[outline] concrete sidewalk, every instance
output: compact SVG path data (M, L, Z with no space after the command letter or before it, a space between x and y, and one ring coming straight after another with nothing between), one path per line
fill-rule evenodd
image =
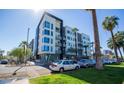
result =
M10 84L29 84L29 82L28 78L26 78L18 80L16 79L9 83Z
M30 78L38 77L44 75L42 76L51 74L51 71L48 69L44 67L40 66L25 66L20 69L19 68L21 67L0 67L0 71L1 69L0 74L0 83L2 83L7 84L5 83L14 84L28 84L29 83L28 80ZM16 73L16 75L12 75L15 70L16 70L19 69Z

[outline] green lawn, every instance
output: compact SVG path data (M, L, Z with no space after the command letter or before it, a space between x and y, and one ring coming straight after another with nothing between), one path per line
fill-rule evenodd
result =
M114 64L110 65L105 65L105 69L101 71L99 71L93 68L82 68L78 70L72 71L67 71L63 73L55 73L51 75L47 76L37 77L39 78L35 78L28 80L31 82L29 83L36 84L89 84L87 83L92 84L120 84L124 83L124 63L122 63L119 65Z

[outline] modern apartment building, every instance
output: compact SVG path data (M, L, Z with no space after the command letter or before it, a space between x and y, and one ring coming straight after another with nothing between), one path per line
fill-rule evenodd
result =
M63 30L65 34L66 47L65 50L65 55L67 56L71 55L69 56L75 56L76 55L75 50L76 46L75 43L76 45L75 41L76 37L75 36L76 33L72 31L72 28L68 26L65 26Z
M76 56L77 54L78 58L84 58L85 56L85 59L87 55L87 57L91 56L91 52L90 49L91 51L90 42L90 37L87 35L83 33L75 32L73 32L73 28L69 27L70 26L65 26L64 29L64 31L66 39L65 42L66 40L66 49L65 47L66 52L65 50L66 57L70 56L71 57Z
M103 50L103 54L106 55L112 55L114 53L110 50Z
M55 16L50 14L46 12L45 11L38 25L36 32L34 52L34 55L36 55L36 57L41 59L42 61L46 60L55 59L61 59L63 58L64 48L63 44L64 44L62 29L63 31L63 21L59 18L55 17Z
M82 57L87 55L88 57L90 54L90 49L88 45L90 42L89 36L78 32L74 32L71 27L67 26L64 27L63 24L63 20L53 15L46 12L45 11L37 27L35 38L34 48L33 52L36 57L36 58L41 59L42 62L45 61L57 59L70 58L75 57L77 55L78 57ZM87 47L84 48L84 44L86 46L87 44ZM85 49L85 54L84 52Z
M85 56L91 56L91 51L90 38L87 34L82 33L82 39L83 51L82 55Z

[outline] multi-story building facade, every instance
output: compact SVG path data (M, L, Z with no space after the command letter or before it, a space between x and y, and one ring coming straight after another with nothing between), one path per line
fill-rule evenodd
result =
M111 50L103 50L103 54L106 55L112 55L113 54Z
M77 46L76 44L77 48L77 56L82 57L83 55L83 47L82 38L82 34L77 32L77 36L76 34L77 38L76 36L77 40L76 38L77 42Z
M63 59L65 57L71 58L76 56L81 57L85 55L83 50L84 50L84 45L88 45L90 42L89 36L84 34L82 34L78 32L74 32L71 27L67 26L63 27L63 20L57 17L46 12L45 12L42 17L37 27L35 39L34 48L33 52L36 57L40 59L42 60L40 61L45 61L57 59ZM90 50L88 50L89 48L88 46L85 50L87 54L87 56L89 56Z
M75 56L76 55L75 50L76 48L75 43L76 45L75 40L76 37L75 36L76 33L72 31L72 28L68 26L65 26L63 30L65 34L65 38L66 44L65 52L66 56Z
M65 47L66 52L65 50L66 57L71 56L68 58L73 57L77 55L79 59L80 58L85 58L91 56L91 52L90 49L91 51L90 42L90 37L87 35L83 33L75 32L73 32L73 28L69 27L70 26L66 26L64 27L64 31L66 38L65 42L66 40L66 49Z
M57 59L61 58L59 59L63 58L64 48L63 44L64 44L62 29L63 29L63 21L61 19L54 16L46 12L45 12L42 17L37 28L35 40L35 46L34 53L37 57L38 58L42 59L42 61L52 59Z
M82 55L85 56L91 56L91 50L90 41L90 37L86 34L82 33L82 41L83 51Z
M102 58L113 58L114 54L111 50L103 50L102 53L103 54Z

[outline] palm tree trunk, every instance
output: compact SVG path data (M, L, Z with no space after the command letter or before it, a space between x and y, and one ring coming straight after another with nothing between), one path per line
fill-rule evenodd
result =
M115 54L117 61L118 63L119 59L118 59L117 46L115 45L115 41L113 31L109 31L111 32L111 34L113 42L113 46Z
M97 23L96 10L94 9L91 10L92 12L93 25L94 29L94 37L95 45L95 49L96 63L96 69L101 70L99 69L103 69L103 65L101 61L101 57L100 44L99 38L98 27Z
M118 48L119 52L121 56L122 61L123 59L122 53L119 47Z

